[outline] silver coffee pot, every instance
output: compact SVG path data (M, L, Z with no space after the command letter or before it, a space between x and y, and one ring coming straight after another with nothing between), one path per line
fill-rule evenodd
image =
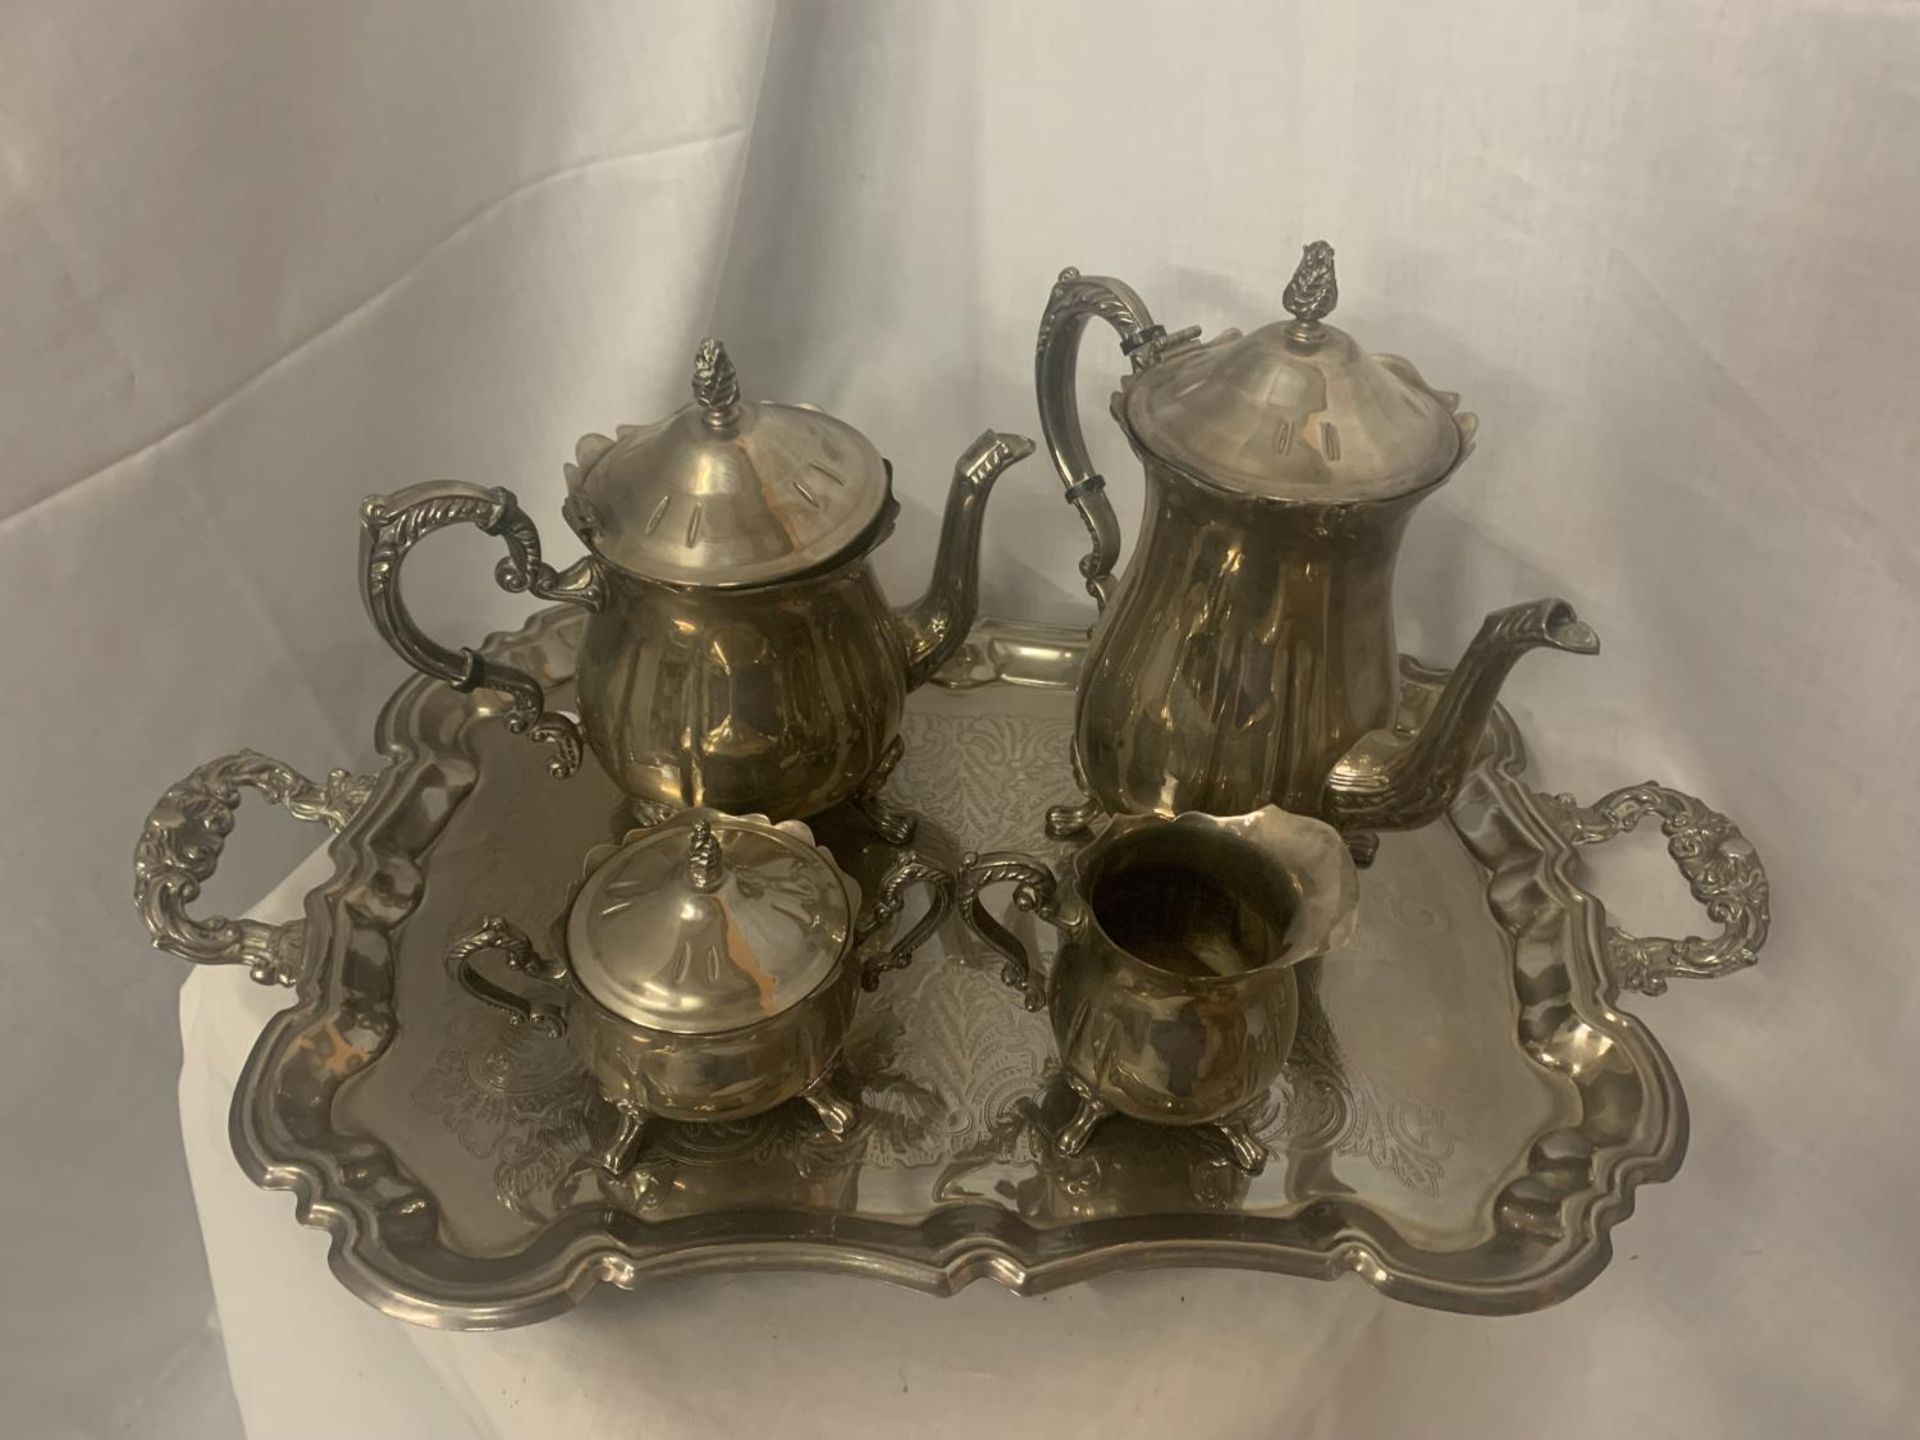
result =
M1045 441L1094 546L1079 568L1100 609L1077 694L1073 759L1087 801L1054 809L1048 826L1057 836L1078 832L1098 813L1241 814L1270 803L1333 823L1367 858L1376 831L1422 825L1444 813L1464 775L1504 677L1521 654L1536 647L1595 654L1599 639L1563 599L1543 599L1490 614L1428 714L1403 713L1390 590L1401 536L1412 513L1470 454L1477 421L1399 356L1367 354L1349 334L1324 322L1337 300L1333 250L1311 243L1283 296L1292 318L1201 342L1196 328L1169 334L1121 281L1065 270L1052 291L1037 337L1036 380ZM1116 582L1120 530L1084 443L1074 394L1078 339L1095 316L1114 326L1133 369L1112 399L1112 414L1146 469L1144 520L1128 566Z

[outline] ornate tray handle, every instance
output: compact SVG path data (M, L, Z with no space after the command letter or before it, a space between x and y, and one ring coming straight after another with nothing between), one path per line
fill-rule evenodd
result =
M234 827L241 786L252 788L300 819L323 822L338 833L368 798L374 780L337 769L318 785L290 767L254 750L242 750L201 766L168 789L150 812L136 847L134 899L157 947L199 964L246 964L255 982L295 986L305 970L304 921L276 926L252 919L194 918L186 910L215 872L226 838Z
M1670 854L1689 883L1692 895L1723 928L1716 939L1639 937L1610 924L1604 966L1614 986L1653 996L1665 992L1670 977L1713 978L1753 966L1769 930L1769 883L1757 850L1728 818L1694 797L1651 781L1612 791L1591 806L1580 806L1570 795L1536 796L1551 822L1573 844L1597 844L1634 829L1643 815L1659 815Z

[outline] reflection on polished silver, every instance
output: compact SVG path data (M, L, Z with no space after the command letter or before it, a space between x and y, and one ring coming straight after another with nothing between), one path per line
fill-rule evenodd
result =
M1671 977L1712 978L1754 965L1771 923L1769 884L1756 849L1728 818L1693 797L1650 781L1613 791L1590 806L1580 806L1571 795L1538 796L1543 811L1576 844L1595 844L1632 830L1646 814L1659 815L1670 854L1688 881L1692 895L1723 928L1716 939L1637 937L1616 924L1608 927L1607 971L1616 986L1650 995L1663 994Z
M510 493L442 480L364 502L362 592L377 629L411 666L463 689L484 688L509 695L508 727L552 743L555 774L570 774L580 758L580 730L608 776L639 803L767 813L777 820L812 815L855 796L883 830L904 843L911 829L877 798L908 692L941 667L968 633L977 608L979 550L985 506L998 475L1033 451L1031 440L987 430L956 463L932 575L921 599L899 612L887 607L868 559L890 533L897 513L888 465L860 432L812 407L746 400L726 349L709 339L694 358L691 403L657 424L582 438L569 465L563 516L592 553L561 574L541 563L537 530ZM540 685L522 671L435 643L418 629L400 598L399 570L412 544L431 531L464 521L505 539L510 553L495 576L503 586L589 610L577 684L580 725L549 709Z
M565 959L542 959L522 930L496 915L453 943L446 967L462 989L521 1024L570 1041L617 1118L614 1137L601 1153L602 1165L617 1176L634 1166L653 1118L721 1123L750 1117L803 1098L836 1136L851 1128L858 1111L832 1091L827 1078L842 1049L860 988L873 989L882 973L904 965L951 911L952 878L908 851L881 878L878 904L859 920L859 889L804 825L695 809L588 853L585 873L554 930ZM518 975L565 991L558 1005L528 998L486 977L475 962L490 950ZM876 954L870 942L904 907L903 893L914 884L927 890L928 910L895 945Z
M1599 640L1563 600L1547 599L1492 614L1439 698L1417 717L1400 710L1390 590L1402 532L1414 508L1469 455L1477 422L1400 357L1367 354L1344 332L1324 322L1338 296L1331 246L1309 244L1285 298L1294 318L1200 343L1191 329L1168 336L1133 290L1115 280L1063 272L1040 323L1036 370L1043 431L1067 492L1096 542L1081 571L1101 608L1077 696L1074 767L1088 802L1054 807L1048 828L1064 837L1106 813L1246 812L1268 803L1323 819L1353 836L1362 855L1371 831L1420 827L1444 813L1463 778L1504 677L1521 653L1541 647L1591 655ZM1146 472L1145 521L1124 575L1113 582L1119 534L1081 433L1074 384L1078 337L1094 315L1114 325L1132 366L1111 408Z
M150 812L134 851L134 899L148 927L154 946L200 964L245 964L255 982L293 986L306 967L303 922L275 926L247 918L194 919L186 910L213 876L225 842L236 821L240 786L251 788L301 820L322 822L336 832L344 828L367 796L374 781L336 768L320 786L290 767L256 751L242 750L201 766L167 790Z
M1598 901L1577 883L1578 858L1551 804L1528 788L1519 732L1498 707L1445 825L1388 837L1365 884L1350 958L1298 967L1299 1027L1284 1073L1246 1123L1274 1159L1254 1177L1207 1130L1110 1118L1074 1158L1052 1148L1077 1109L1047 1020L975 972L994 957L961 926L934 941L955 963L917 964L860 1004L831 1083L861 1110L848 1136L836 1140L803 1104L742 1121L681 1125L606 1106L574 1049L469 998L445 973L447 940L483 913L546 928L580 880L582 851L603 840L619 793L596 773L558 788L480 699L419 678L393 696L375 730L386 764L358 809L340 788L333 874L306 898L308 972L247 1059L230 1112L233 1150L250 1179L296 1196L299 1220L332 1233L332 1271L369 1304L414 1323L459 1330L525 1324L570 1308L601 1282L648 1287L694 1271L824 1268L945 1294L983 1277L1027 1294L1142 1265L1223 1265L1327 1279L1352 1273L1401 1301L1483 1314L1531 1310L1566 1299L1602 1271L1639 1186L1672 1178L1687 1147L1687 1111L1674 1069L1645 1024L1618 1013ZM1036 804L1063 776L1085 635L1021 622L982 624L908 710L900 792L923 815L923 853L936 866L971 850L1033 849L1056 865L1070 855L1035 832ZM551 609L486 646L487 659L521 668L567 705L584 616ZM843 811L818 825L842 867L875 897L899 853ZM1404 706L1429 709L1445 674L1406 664ZM171 922L142 901L155 934Z
M1076 898L1062 904L1053 872L1036 858L1004 852L964 857L959 884L960 913L979 938L1008 959L1003 979L1023 992L1029 1009L1044 1001L1078 1111L1055 1142L1065 1156L1079 1152L1099 1120L1114 1112L1157 1124L1209 1124L1224 1132L1237 1165L1257 1173L1267 1157L1242 1120L1280 1076L1300 1014L1294 966L1341 949L1351 939L1358 905L1358 879L1345 843L1331 826L1269 806L1244 816L1117 817L1072 860ZM1043 992L1024 947L980 902L984 886L1011 882L1016 906L1057 928L1062 942Z

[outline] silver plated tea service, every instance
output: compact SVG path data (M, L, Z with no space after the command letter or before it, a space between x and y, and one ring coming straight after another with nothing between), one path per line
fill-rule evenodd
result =
M157 946L299 989L301 1000L262 1039L234 1107L235 1152L259 1182L303 1192L312 1218L351 1238L335 1268L375 1304L432 1325L519 1323L570 1304L590 1283L694 1264L830 1265L947 1291L982 1273L1026 1291L1116 1266L1184 1260L1331 1275L1347 1269L1419 1302L1487 1312L1551 1303L1592 1277L1631 1185L1677 1168L1685 1113L1665 1057L1605 1007L1618 992L1750 965L1767 932L1770 894L1757 854L1725 816L1651 781L1584 808L1519 785L1523 754L1496 694L1527 650L1598 651L1596 634L1559 598L1495 611L1452 672L1427 671L1396 652L1390 585L1408 517L1471 453L1477 422L1400 357L1371 354L1326 321L1338 295L1331 248L1315 242L1285 289L1288 318L1245 335L1166 331L1122 282L1063 271L1046 304L1035 356L1042 433L1093 548L1080 569L1099 611L1089 637L975 617L986 500L1032 442L988 429L955 465L933 576L916 604L892 610L869 563L896 520L890 466L859 431L813 407L749 400L719 343L699 347L689 404L657 423L579 441L562 514L589 553L556 571L511 491L436 480L363 503L360 594L381 635L420 673L380 719L389 770L315 783L251 751L201 766L154 807L135 853L135 897ZM1376 1157L1419 1138L1369 1114L1395 1048L1362 1038L1437 1021L1489 1029L1421 1083L1498 1097L1526 1074L1559 1096L1474 1153L1477 1172L1521 1178L1463 1192L1471 1217L1443 1235L1410 1207L1331 1173L1307 1109L1316 1096L1343 1095L1348 1117L1324 1142ZM340 832L341 874L290 927L189 914L229 835L243 785ZM553 604L523 634L455 650L426 637L401 601L400 569L420 538L464 522L503 539L497 582ZM1649 813L1722 936L1669 941L1598 926L1599 904L1566 877L1573 846L1618 835ZM487 1185L435 1171L395 1088L439 1036L432 1105L525 1072L524 1098L477 1113L542 1116ZM1114 326L1131 365L1111 408L1148 477L1140 537L1118 578L1119 528L1083 440L1073 392L1079 336L1095 316ZM489 747L473 689L506 694L505 731L546 741L553 776L595 759L582 800L524 802L513 825L490 809L517 789L523 746ZM1603 1090L1561 1054L1568 1031L1511 1025L1515 996L1546 994L1623 1068ZM1476 978L1439 1006L1421 997L1423 947L1445 955L1476 912L1501 926L1457 952ZM1420 875L1376 862L1380 831L1421 831L1444 817L1458 841L1422 841ZM355 1038L347 1074L311 1072L312 1026ZM481 1072L444 1042L501 1026ZM655 1152L678 1167L670 1187L631 1180ZM952 961L879 982L934 944ZM895 940L885 937L916 887L927 907ZM1346 1229L1300 1228L1316 1203L1341 1212ZM593 1230L626 1205L656 1228ZM407 1215L460 1213L429 1242ZM434 837L489 816L464 850ZM1021 1002L999 1020L994 967ZM1019 1028L1026 1061L989 1060ZM738 1149L753 1174L697 1159ZM1542 1132L1539 1117L1578 1111L1580 1123ZM908 797L880 798L903 761Z

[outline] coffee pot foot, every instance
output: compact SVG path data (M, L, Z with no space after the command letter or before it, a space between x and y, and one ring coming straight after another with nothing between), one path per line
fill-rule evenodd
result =
M1367 868L1373 863L1379 848L1379 836L1372 832L1352 832L1343 836L1355 865L1359 868Z
M1052 806L1047 809L1045 819L1045 833L1052 840L1067 840L1085 832L1104 812L1098 802L1089 797L1083 797L1080 801Z

